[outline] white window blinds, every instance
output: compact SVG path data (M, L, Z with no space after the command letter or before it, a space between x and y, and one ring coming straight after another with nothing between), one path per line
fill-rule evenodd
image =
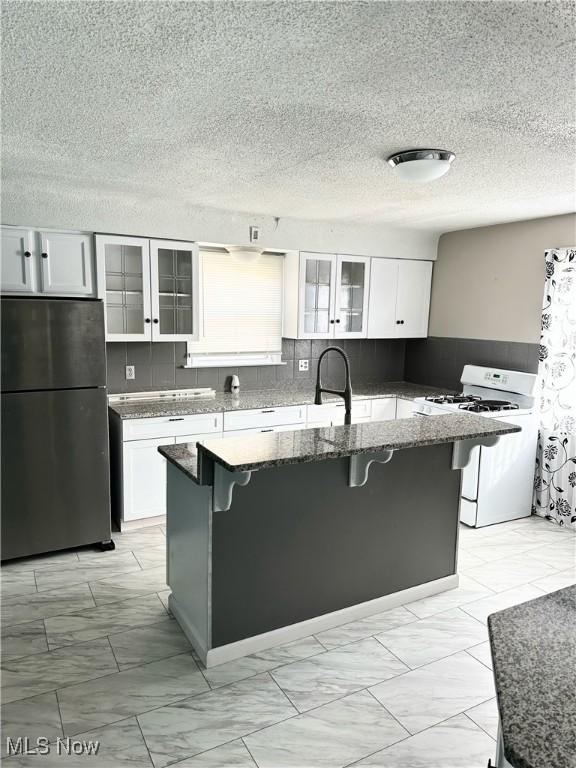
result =
M229 353L262 353L279 352L281 348L282 322L282 291L283 255L263 255L252 261L224 251L200 249L201 290L202 294L200 333L200 339L188 345L192 354Z

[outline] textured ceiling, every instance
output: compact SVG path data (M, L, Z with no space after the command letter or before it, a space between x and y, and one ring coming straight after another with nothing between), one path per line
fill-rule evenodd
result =
M173 2L155 1L24 2L3 0L3 170L6 196L25 178L28 184L63 195L125 194L140 200L177 199L193 206L311 219L383 222L438 231L567 212L575 209L576 146L575 142L574 7L573 2L490 1L408 2ZM424 146L448 148L458 155L448 176L429 185L411 186L398 181L383 159L395 150Z

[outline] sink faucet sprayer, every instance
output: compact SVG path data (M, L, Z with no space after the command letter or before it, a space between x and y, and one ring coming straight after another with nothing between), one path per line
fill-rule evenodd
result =
M351 425L351 408L352 392L350 372L350 365L348 356L340 347L332 346L326 348L321 354L318 361L316 386L315 391L315 404L322 405L322 393L327 393L337 395L343 398L345 402L345 416L344 425ZM339 353L343 358L345 365L345 386L344 390L336 390L323 388L321 384L321 364L325 355L332 351Z

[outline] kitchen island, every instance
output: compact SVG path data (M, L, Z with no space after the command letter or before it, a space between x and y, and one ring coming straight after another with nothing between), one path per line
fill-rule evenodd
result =
M167 582L171 589L170 609L207 667L287 642L457 586L457 549L460 473L475 445L493 446L501 435L519 431L520 427L469 414L429 417L207 440L196 444L167 445L157 449L168 461L167 510Z

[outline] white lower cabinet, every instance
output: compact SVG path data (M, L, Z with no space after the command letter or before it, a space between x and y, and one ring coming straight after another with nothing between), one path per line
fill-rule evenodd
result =
M312 404L307 406L307 427L327 427L340 425L344 425L345 413L345 407L344 403L339 403L329 402L321 405ZM360 400L352 402L352 423L360 423L370 421L372 417L372 400Z
M393 397L377 399L372 401L372 412L371 421L381 421L392 420L396 418L397 403L397 399Z
M175 442L175 438L162 438L128 441L123 444L123 520L128 521L155 516L166 515L166 460L157 450L159 446Z
M306 419L306 406L285 407L232 411L224 413L224 432L252 429L261 429L274 427L278 427L284 425L299 425L304 426Z
M294 406L143 419L121 420L115 415L111 415L110 428L114 470L118 470L115 515L121 522L166 515L166 461L157 450L159 446L168 444L195 443L213 439L226 439L247 435L298 430L306 428L336 426L344 423L345 407L344 402L330 402L320 405ZM352 424L411 417L413 401L392 397L356 400L352 403Z
M220 430L219 432L210 434L199 434L183 435L179 435L173 440L177 444L186 444L190 443L194 445L205 442L207 440L213 440L222 438L222 433Z
M396 403L396 419L411 418L414 416L413 410L414 404L414 400L409 400L402 398L397 398Z
M178 442L186 442L179 438L185 435L199 435L221 432L223 420L222 413L203 414L123 420L123 441L161 437L179 437Z
M269 427L258 427L227 431L223 433L223 439L232 438L242 435L270 433L301 430L305 427L305 423L298 423L296 424L288 424Z
M352 403L352 423L355 424L370 421L372 412L372 402L369 400L361 400ZM336 406L335 415L332 422L333 426L342 425L344 424L345 412L345 406L343 403Z
M189 442L195 443L203 439L222 436L223 413L211 413L179 416L124 420L112 415L110 422L111 452L113 467L113 511L118 523L166 515L166 460L158 451L158 446Z

